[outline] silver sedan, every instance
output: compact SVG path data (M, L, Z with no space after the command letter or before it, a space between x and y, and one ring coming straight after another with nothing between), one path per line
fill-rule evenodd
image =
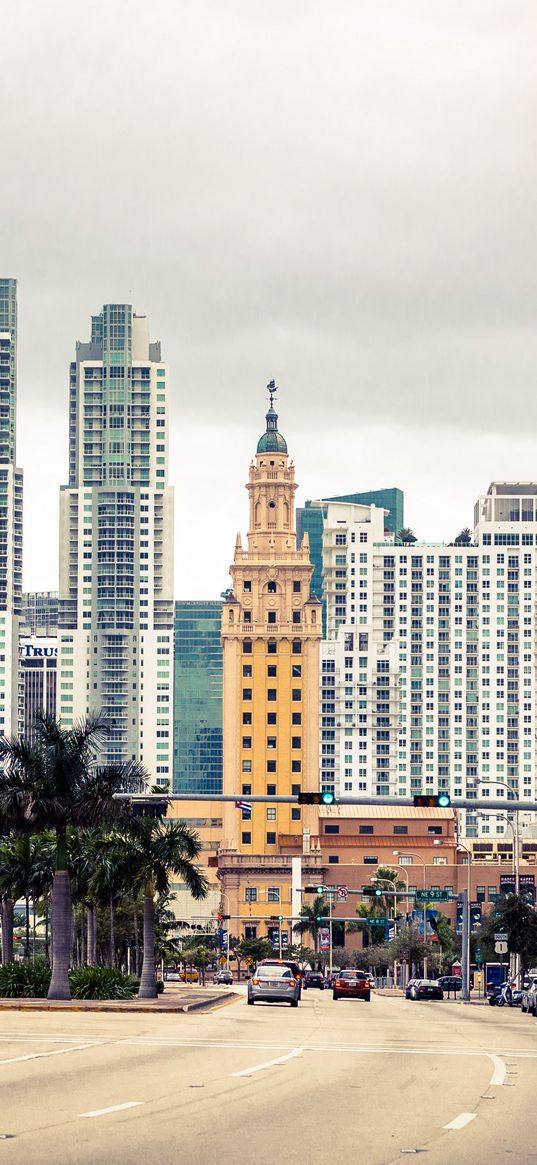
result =
M272 1002L289 1002L292 1007L297 1007L300 994L300 983L293 975L289 968L282 966L260 966L248 984L248 995L247 1000L249 1005L253 1005L255 1001Z

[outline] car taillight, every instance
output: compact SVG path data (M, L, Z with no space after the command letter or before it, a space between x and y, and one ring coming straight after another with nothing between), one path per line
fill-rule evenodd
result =
M259 985L259 979L254 978L252 981L253 985Z
M342 983L338 978L335 982L335 986L339 987L342 986Z
M364 980L364 987L368 988L370 987L370 983L369 980Z
M295 979L291 979L290 981L289 979L289 985L293 987L296 986L296 981Z

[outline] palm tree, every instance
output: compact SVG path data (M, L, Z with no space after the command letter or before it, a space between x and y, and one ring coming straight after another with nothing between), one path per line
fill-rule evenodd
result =
M453 544L456 546L468 546L472 544L472 534L471 529L467 527L462 529L455 539Z
M398 531L396 538L396 544L410 545L416 542L417 538L412 529L408 527L405 527Z
M138 762L105 766L96 765L94 755L108 729L102 716L89 717L66 730L54 717L43 714L35 719L33 743L25 736L0 739L0 761L4 763L0 776L0 812L18 832L42 832L51 829L55 834L55 868L52 893L52 937L53 967L48 997L52 999L70 999L68 972L70 959L72 912L68 856L67 832L70 825L93 828L107 821L126 819L129 814L124 802L115 800L113 795L119 792L139 792L144 788L146 772Z
M35 920L35 901L48 891L52 883L53 875L53 860L49 838L40 835L18 834L0 844L0 894L7 900L12 899L16 901L21 898L25 898L25 942L24 957L29 959L30 949L30 899L33 903Z
M317 895L314 899L312 905L304 904L300 911L300 920L293 926L293 930L302 936L307 933L311 934L314 942L314 949L317 954L319 929L324 925L326 919L330 914L330 907L322 895Z
M127 883L144 893L143 935L143 959L139 998L152 998L156 997L155 962L155 894L166 895L169 889L170 873L174 874L184 882L195 900L206 898L208 890L207 880L193 863L201 851L201 843L197 835L181 823L165 826L159 818L140 817L130 820L128 831L110 837L110 860L116 863Z

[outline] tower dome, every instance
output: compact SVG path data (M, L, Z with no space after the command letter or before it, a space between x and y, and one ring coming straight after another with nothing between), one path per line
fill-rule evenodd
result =
M274 380L272 380L267 387L269 391L270 403L266 416L266 431L260 438L257 445L257 454L266 453L277 453L288 454L287 445L285 439L278 431L278 416L273 406L275 392L277 391Z

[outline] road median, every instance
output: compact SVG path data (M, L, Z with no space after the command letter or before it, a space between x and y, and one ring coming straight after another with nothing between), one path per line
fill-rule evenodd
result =
M57 1000L21 998L0 998L0 1012L14 1011L18 1012L31 1011L103 1012L169 1014L209 1010L241 998L235 991L219 992L186 991L184 993L174 992L167 997L165 992L152 1000L140 1000L136 998L129 1000Z

